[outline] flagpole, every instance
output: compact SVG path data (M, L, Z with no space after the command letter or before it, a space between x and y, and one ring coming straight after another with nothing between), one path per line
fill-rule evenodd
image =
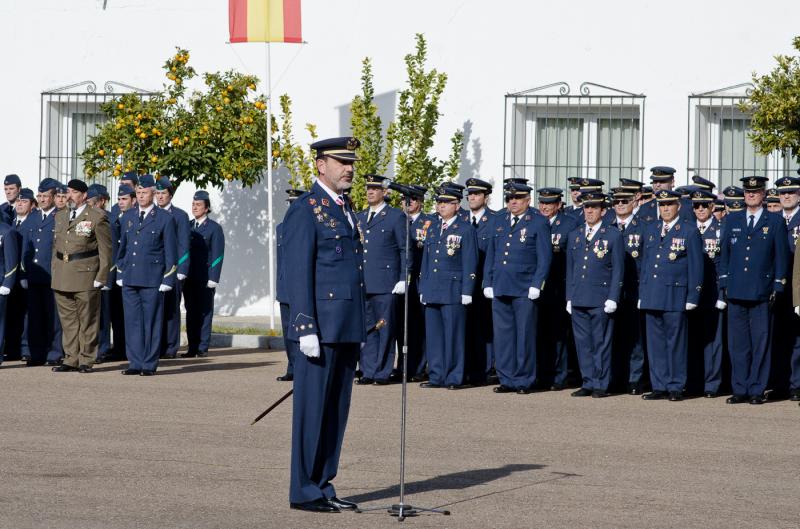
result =
M270 326L271 330L275 331L275 285L274 262L274 226L273 203L273 159L271 142L272 114L271 66L270 43L266 42L266 67L267 75L266 79L267 93L266 147L267 151L267 188L268 210L268 277L270 288L269 304Z

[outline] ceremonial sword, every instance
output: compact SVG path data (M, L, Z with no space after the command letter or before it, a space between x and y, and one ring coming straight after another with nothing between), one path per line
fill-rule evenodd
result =
M281 397L271 405L251 422L251 426L255 424L268 414L274 409L278 406L289 397L294 393L294 389L290 389L286 394ZM386 319L380 319L375 325L366 330L366 334L368 335L383 328L386 324Z

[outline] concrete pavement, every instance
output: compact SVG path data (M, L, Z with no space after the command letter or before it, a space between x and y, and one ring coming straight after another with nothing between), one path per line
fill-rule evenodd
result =
M411 385L409 391L407 502L449 508L452 516L424 515L403 522L414 527L571 528L797 528L800 523L800 408L793 402L730 406L721 399L694 399L679 403L647 402L632 396L576 400L567 391L516 395L494 395L488 387L458 391L424 389ZM119 376L120 364L102 364L94 374L51 373L47 367L25 368L15 361L0 365L0 528L220 528L393 527L398 523L383 513L315 515L289 510L287 500L291 399L252 428L248 422L292 386L274 381L285 367L285 353L248 350L216 350L210 358L165 360L154 378ZM400 386L356 387L337 485L338 495L366 506L397 502Z

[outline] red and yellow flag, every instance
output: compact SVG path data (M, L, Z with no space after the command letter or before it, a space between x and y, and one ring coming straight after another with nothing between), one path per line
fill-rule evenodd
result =
M302 43L301 28L301 0L229 0L229 20L230 42L277 42Z

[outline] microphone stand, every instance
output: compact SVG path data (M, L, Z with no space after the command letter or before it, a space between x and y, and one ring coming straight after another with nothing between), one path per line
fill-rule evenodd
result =
M399 521L404 521L406 517L415 516L422 512L426 512L450 515L450 511L409 505L405 503L405 457L407 402L407 366L409 311L409 295L411 280L411 265L413 260L410 254L410 225L406 219L405 253L406 257L404 305L404 320L402 356L401 411L400 466L399 491L399 503L363 509L356 509L356 513L384 510L392 516L396 516ZM410 219L408 212L411 196L403 192L403 199L405 206L405 216Z

